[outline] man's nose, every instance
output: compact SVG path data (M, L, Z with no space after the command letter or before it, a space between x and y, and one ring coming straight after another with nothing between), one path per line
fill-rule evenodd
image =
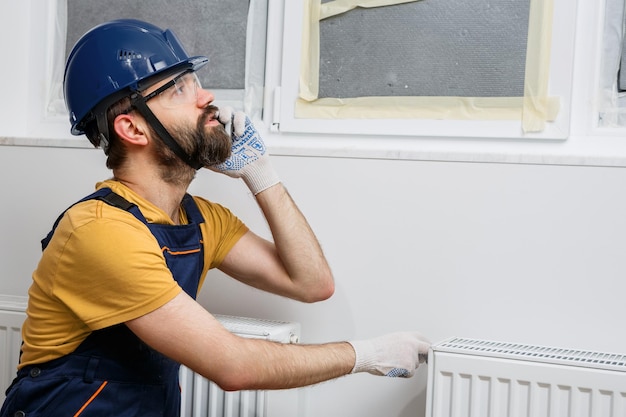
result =
M209 104L213 102L215 98L213 93L207 89L201 88L197 91L197 105L202 108Z

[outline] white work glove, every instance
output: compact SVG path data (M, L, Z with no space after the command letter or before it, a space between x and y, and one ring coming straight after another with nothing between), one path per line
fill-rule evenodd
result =
M254 195L280 182L280 180L269 159L264 142L248 117L242 112L235 112L229 107L220 107L218 119L225 127L226 132L231 134L232 140L231 156L225 162L211 167L212 170L223 173L234 178L242 178Z
M426 362L430 343L421 334L414 332L398 332L367 340L349 341L356 353L356 361L351 373L366 372L375 375L393 377L412 377L421 363Z

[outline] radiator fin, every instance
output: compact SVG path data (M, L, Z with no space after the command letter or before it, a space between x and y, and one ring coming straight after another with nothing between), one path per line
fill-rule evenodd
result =
M15 376L17 364L18 364L22 337L21 336L21 327L25 318L25 313L27 298L23 297L0 295L0 404L4 399L6 390Z
M265 403L267 395L266 391L248 391L226 392L222 390L215 384L182 365L180 375L181 389L182 393L181 416L186 417L261 417L266 415Z

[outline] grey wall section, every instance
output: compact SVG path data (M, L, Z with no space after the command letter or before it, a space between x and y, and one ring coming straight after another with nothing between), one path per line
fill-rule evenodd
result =
M168 28L174 31L190 55L204 55L210 57L208 68L198 72L204 87L214 89L243 89L245 77L245 49L248 8L249 2L245 0L231 0L227 1L213 0L140 0L136 1L120 0L109 0L105 2L92 0L68 0L68 33L66 47L67 55L79 37L94 26L113 19L124 18L134 18L144 20L163 28Z
M493 1L479 0L424 0L416 2L368 9L357 9L320 21L320 82L319 97L406 96L441 96L494 97L523 96L526 53L527 30L529 19L529 0L520 1L510 0Z

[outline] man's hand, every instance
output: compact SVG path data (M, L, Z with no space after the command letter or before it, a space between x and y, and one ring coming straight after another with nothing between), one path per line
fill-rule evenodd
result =
M373 339L349 342L355 350L357 360L351 373L366 372L376 375L394 377L412 377L420 364L426 361L430 344L420 333L401 332L390 334Z
M225 126L226 132L231 134L232 138L231 156L225 162L211 167L212 170L223 173L234 178L242 178L254 195L276 184L280 181L269 160L267 151L264 142L248 117L242 112L235 112L229 107L222 107L218 119Z

